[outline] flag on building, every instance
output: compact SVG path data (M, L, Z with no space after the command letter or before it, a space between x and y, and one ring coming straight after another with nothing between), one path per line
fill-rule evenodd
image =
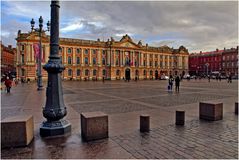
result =
M38 59L40 54L40 48L39 43L35 43L33 44L34 54L35 58Z

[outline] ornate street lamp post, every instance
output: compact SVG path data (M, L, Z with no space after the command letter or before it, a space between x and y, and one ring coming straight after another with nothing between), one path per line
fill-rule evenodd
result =
M42 27L43 29L43 20L42 16L40 16L39 21L39 28L34 28L34 26L35 22L33 18L32 19L30 23L31 23L31 27L32 31L40 32L39 33L39 38L40 36L39 44L40 42L39 46L40 50L39 48L38 62L37 71L38 80L37 78L37 83L38 87L37 90L41 90L43 89L42 80L42 76L41 72L42 66L41 67L42 58L41 60L42 54L42 33L48 31L49 31L50 27L50 23L48 20L47 25L47 30L43 30Z
M61 77L60 73L65 69L63 65L60 57L58 51L59 53L59 10L60 6L58 0L52 0L51 3L51 19L50 42L50 54L48 63L43 67L48 73L48 82L46 94L46 103L44 108L43 109L43 116L48 120L43 122L40 128L40 135L44 137L49 136L51 136L62 135L71 131L71 124L67 121L62 119L65 115L66 117L67 112L63 99L63 94L62 90Z

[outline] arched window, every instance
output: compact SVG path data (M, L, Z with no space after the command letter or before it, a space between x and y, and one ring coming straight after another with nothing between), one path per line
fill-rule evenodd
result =
M153 71L151 69L150 71L150 75L153 75Z
M21 71L21 76L25 76L25 69L22 68Z
M94 69L93 72L93 76L96 76L97 72L98 71Z
M146 72L148 71L144 70L144 76L148 73Z
M80 69L77 69L77 76L80 76Z
M80 64L80 57L77 57L77 62L75 63Z
M93 65L96 65L96 58L94 56L93 61Z
M119 65L119 60L120 59L116 58L116 65Z
M88 57L85 57L85 64L88 65Z
M94 49L93 48L92 52L95 56L96 53L96 50Z
M68 76L72 76L72 70L70 69L68 69Z
M88 54L88 49L85 49L85 54Z
M105 68L102 72L103 76L107 75L106 74L106 72Z
M105 58L102 58L102 65L105 65L106 61L105 63Z
M87 68L85 71L85 76L89 76L89 70Z
M120 70L117 70L116 73L117 76L121 75L120 74Z
M104 57L106 54L106 50L103 50L102 53Z
M71 64L71 57L69 55L68 60L68 64Z
M78 54L82 51L81 50L80 48L77 48L76 51Z
M68 53L71 54L72 52L71 48L68 48Z

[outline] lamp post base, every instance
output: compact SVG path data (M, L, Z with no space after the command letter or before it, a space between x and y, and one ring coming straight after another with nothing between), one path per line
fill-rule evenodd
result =
M58 120L60 121L55 121L49 122L47 121L43 122L40 128L40 135L43 137L49 137L53 136L64 135L71 132L71 125L68 121L64 120Z

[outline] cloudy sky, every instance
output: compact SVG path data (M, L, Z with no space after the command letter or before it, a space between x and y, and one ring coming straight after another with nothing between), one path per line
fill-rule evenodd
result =
M98 38L105 41L112 36L118 41L125 34L130 35L136 43L141 39L143 44L147 43L151 46L157 46L167 45L170 47L177 48L182 45L189 49L189 52L209 51L219 49L235 47L238 43L238 1L225 2L199 1L194 2L184 1L179 2L171 1L164 2L160 1L149 2L143 1L128 1L108 2L99 1L95 2L91 1L86 2L82 1L60 1L60 37L71 38L88 39L95 40ZM30 21L33 17L36 22L36 26L38 26L38 18L43 15L45 25L50 18L50 1L1 1L1 39L4 45L17 45L15 40L18 30L25 32L30 31Z

